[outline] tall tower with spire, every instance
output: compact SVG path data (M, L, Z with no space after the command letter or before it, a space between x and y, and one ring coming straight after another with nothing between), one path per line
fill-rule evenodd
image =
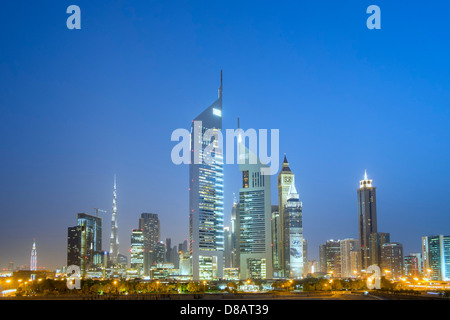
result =
M37 254L36 245L35 241L34 241L32 246L30 262L30 270L32 271L36 271L37 269Z
M274 257L274 267L275 271L279 277L284 277L285 263L286 260L285 255L284 245L285 241L284 229L285 223L285 206L286 206L290 188L292 184L295 184L295 176L290 167L285 154L281 170L278 176L278 199L279 213L277 233L277 243L273 243Z
M222 99L223 83L221 70L221 81L218 93L218 99L214 102L192 121L191 134L191 146L193 146L191 153L189 188L189 199L190 251L193 280L210 280L223 278L224 235L223 208L224 199L223 190L223 156L222 151L216 148L210 155L212 162L206 161L207 154L205 150L209 144L214 142L204 140L204 134L208 129L216 133L222 129Z
M115 265L118 261L119 247L118 235L117 212L117 192L116 177L114 174L114 183L113 196L112 217L111 224L110 247L110 253L111 263Z
M371 258L371 243L370 239L371 235L377 233L377 221L376 198L376 189L373 185L373 180L368 179L367 172L365 170L364 179L360 181L360 187L357 191L358 219L359 236L361 256L361 269L366 270L373 262Z

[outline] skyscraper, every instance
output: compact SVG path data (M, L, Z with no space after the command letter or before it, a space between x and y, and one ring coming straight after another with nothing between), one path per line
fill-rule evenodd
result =
M398 243L386 243L381 246L381 264L380 266L382 274L385 274L386 278L391 279L397 279L403 275L403 246Z
M280 277L284 277L285 264L286 260L284 247L285 241L284 229L285 223L285 213L284 213L288 195L291 184L295 183L295 176L291 170L285 154L282 167L277 179L278 185L278 204L279 208L278 213L279 217L278 222L278 228L276 237L277 241L274 250L274 272Z
M150 213L142 213L139 222L139 229L143 230L144 244L144 275L150 275L150 269L153 264L155 260L154 253L156 244L160 241L160 222L158 214Z
M81 232L81 272L83 276L87 270L92 267L97 266L102 264L102 218L94 216L84 213L78 213L77 216L78 226L82 226L83 228Z
M331 239L324 244L319 247L320 253L319 251L320 256L321 272L325 272L330 274L334 277L341 277L341 251L340 240L335 240Z
M82 239L82 235L84 230L83 226L68 227L67 248L67 266L75 265L81 267L81 253Z
M381 246L387 243L390 243L390 234L388 233L384 233L376 232L378 233L374 233L370 234L369 239L369 245L370 260L372 265L376 265L380 266L381 264Z
M237 227L238 223L237 220L239 207L239 203L237 199L234 196L233 202L233 206L231 212L231 216L230 237L230 241L231 261L231 265L230 267L234 268L238 268L239 264L239 255L237 249L237 234L239 231Z
M144 237L142 229L133 229L131 237L131 248L130 250L131 254L130 265L131 263L131 268L137 270L137 276L140 277L143 275L144 255Z
M207 161L205 149L211 144L217 145L218 141L214 138L222 128L222 72L221 74L221 83L217 100L193 120L191 130L191 153L189 191L190 211L189 215L190 235L190 249L193 280L205 280L223 278L223 256L224 244L223 229L224 225L223 216L223 155L221 150L215 149L209 155L212 161ZM213 132L212 140L206 138L204 134Z
M356 252L359 251L359 244L357 239L345 239L340 241L341 268L341 277L348 278L354 276L354 271L358 271L355 265L354 257L352 257L352 252Z
M271 244L272 240L271 229L271 202L270 175L263 175L260 169L268 167L261 163L260 159L256 157L257 163L252 165L249 160L251 158L249 149L245 148L245 162L239 165L239 169L242 173L242 187L239 193L239 231L238 242L240 258L240 279L269 279L273 278L273 274L272 249Z
M437 235L435 236L426 236L422 237L422 253L424 269L424 274L429 277L433 280L442 281L450 281L450 236Z
M308 260L308 246L307 241L303 236L303 263L304 269L303 267L304 273L305 276L306 274L306 267Z
M404 257L404 275L410 277L414 278L419 276L419 260L417 256L415 255L409 255Z
M188 241L186 240L184 240L182 244L181 242L178 246L178 252L187 252L188 250Z
M418 273L419 275L423 275L423 264L422 253L410 253L409 255L417 258L417 260L418 266L417 264L418 269Z
M352 276L355 277L360 274L361 270L361 266L360 265L361 261L360 256L361 253L359 249L358 251L352 251L350 252L350 256L351 260L350 261L350 265L352 272Z
M325 273L327 273L327 248L326 244L320 244L319 247L319 267L317 271L316 269L316 272Z
M118 234L117 213L117 193L116 180L116 176L114 176L113 202L112 211L111 229L110 242L110 255L111 263L113 264L117 264L118 262L119 246Z
M170 263L175 263L171 260L172 256L172 253L171 238L166 238L165 243L166 247L165 258L165 262Z
M165 262L166 254L165 256L166 250L166 244L162 241L160 241L156 243L154 251L154 260L153 265L159 264L163 264Z
M34 240L32 247L30 261L30 270L32 271L36 271L37 269L37 255L36 244Z
M280 268L280 264L278 260L280 255L279 250L278 251L279 244L278 237L281 236L281 232L279 232L280 224L279 206L277 205L272 205L271 208L271 220L272 248L273 263L274 277L275 278L281 277L282 272L281 272Z
M372 184L373 180L369 180L367 177L367 172L365 172L364 179L360 181L360 187L357 191L358 215L359 238L361 254L361 267L364 271L373 263L370 255L370 235L377 232L377 222L376 199L376 188Z
M179 269L179 253L177 249L177 246L173 246L171 250L171 255L170 260L169 262L173 263L175 269Z
M299 194L298 194L294 183L292 183L289 189L284 210L284 236L285 240L284 247L285 252L284 253L285 260L284 267L285 267L284 274L287 277L299 279L303 276L304 268L304 254L306 247L303 236L302 213L302 203L299 199Z
M232 260L231 241L231 235L230 228L229 226L225 226L224 229L224 268L228 268L232 267Z

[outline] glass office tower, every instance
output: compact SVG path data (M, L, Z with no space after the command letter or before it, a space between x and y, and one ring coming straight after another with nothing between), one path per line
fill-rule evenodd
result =
M239 169L242 173L242 187L239 193L239 216L237 220L239 224L239 232L238 241L240 260L240 280L253 279L273 279L273 264L271 224L272 209L271 204L270 175L263 175L260 170L268 166L262 164L258 158L256 164L249 163L250 155L251 151L245 148L245 164L239 164Z
M131 268L137 270L137 276L140 277L143 275L144 257L144 235L142 229L133 229L131 237L131 248L130 250L131 254L130 265L131 263Z
M224 225L223 216L223 155L221 150L215 149L210 153L211 162L206 161L205 149L211 144L218 148L218 140L214 138L208 139L204 136L207 131L217 134L222 128L222 73L221 75L221 83L217 100L193 120L191 130L191 152L190 175L190 212L189 216L190 232L190 249L193 280L209 280L223 278L223 258L224 242L223 229Z
M78 213L77 216L78 226L84 227L81 233L81 272L83 276L88 269L95 266L102 266L102 218L94 216L84 213Z
M450 236L437 235L435 236L428 236L422 237L422 252L424 268L424 275L431 278L432 280L443 281L450 281Z
M145 276L149 276L151 267L155 261L154 253L156 244L160 241L160 222L158 214L150 213L142 213L139 222L139 229L141 229L143 233L144 241L144 262L143 271Z
M81 267L81 252L82 234L85 228L81 226L68 227L67 246L67 266L75 265Z

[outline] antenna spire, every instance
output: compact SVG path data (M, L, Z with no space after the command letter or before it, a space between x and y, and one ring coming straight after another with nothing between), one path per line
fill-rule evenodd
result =
M220 77L220 81L219 94L218 96L220 100L222 98L223 84L223 71L221 68Z

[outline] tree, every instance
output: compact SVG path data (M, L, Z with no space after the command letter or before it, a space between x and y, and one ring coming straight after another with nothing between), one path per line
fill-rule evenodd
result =
M193 282L189 282L187 286L187 291L191 293L196 293L203 292L203 286L196 284L198 283Z
M231 293L236 293L237 291L237 285L233 282L229 282L227 285L226 290Z

